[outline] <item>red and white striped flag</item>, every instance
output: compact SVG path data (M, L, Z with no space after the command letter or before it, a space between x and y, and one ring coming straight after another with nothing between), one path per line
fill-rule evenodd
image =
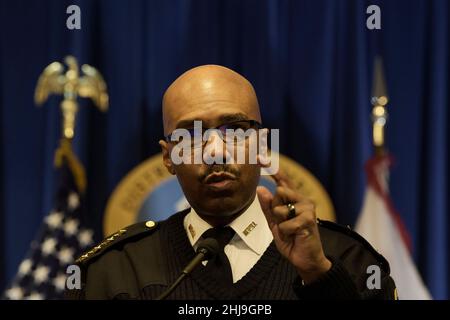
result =
M356 225L356 231L371 243L373 247L383 255L389 262L391 269L391 275L396 283L399 299L406 300L430 300L431 296L423 282L419 273L410 254L411 244L409 236L400 216L396 211L390 198L388 184L389 168L391 164L391 157L384 155L380 156L376 156L368 161L366 165L367 184L363 206Z

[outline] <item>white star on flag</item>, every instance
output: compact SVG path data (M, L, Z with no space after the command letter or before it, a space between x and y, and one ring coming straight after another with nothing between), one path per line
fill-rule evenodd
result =
M22 299L24 295L24 291L22 288L15 286L6 291L5 295L10 299L13 300L18 300Z
M54 253L57 243L57 241L53 238L47 238L42 244L41 246L41 250L44 256Z
M74 253L73 249L67 248L69 247L65 247L61 249L58 254L58 258L63 265L71 263L73 261L73 257Z
M35 283L39 284L45 282L48 278L50 271L49 267L42 265L40 267L39 265L33 273L33 275Z
M80 200L78 194L74 192L71 192L68 197L67 204L68 202L68 208L71 210L73 210L79 206L80 202Z
M81 245L85 247L93 243L93 231L91 230L83 229L78 236L78 239Z
M64 224L63 228L66 235L69 236L75 235L77 233L78 229L79 222L75 219L68 219Z
M52 282L55 287L58 291L62 291L65 289L66 281L66 275L62 274L63 273L58 273L58 274Z
M60 212L53 211L45 218L45 222L49 225L48 226L54 229L59 228L61 225L63 218L63 214Z
M19 267L19 272L18 270L19 275L23 276L24 275L30 272L30 271L32 267L33 263L30 259L26 259L24 260L23 260Z

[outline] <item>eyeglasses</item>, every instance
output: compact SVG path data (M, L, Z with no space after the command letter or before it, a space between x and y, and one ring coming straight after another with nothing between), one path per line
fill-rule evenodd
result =
M189 137L192 148L196 148L203 147L209 139L208 133L217 132L224 142L229 143L237 143L242 142L248 138L254 131L262 128L262 124L255 120L239 120L237 121L229 122L216 127L210 128L197 127L191 128L182 128L176 129L168 135L164 137L168 143L173 143L177 144L182 143L183 139ZM205 132L209 130L206 136L205 137Z

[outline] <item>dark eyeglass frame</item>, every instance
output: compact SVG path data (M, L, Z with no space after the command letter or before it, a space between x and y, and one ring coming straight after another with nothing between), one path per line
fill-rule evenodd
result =
M247 120L243 119L245 120L238 120L222 124L216 127L206 128L202 128L202 134L203 136L204 132L210 129L219 130L225 138L226 132L226 130L230 129L232 129L227 127L231 126L236 124L244 122L249 124L249 128L247 129L253 129L258 130L263 128L263 125L259 122L255 120ZM168 135L164 137L167 143L178 143L178 141L172 141L171 138L173 134L173 132ZM178 129L184 129L190 131L195 129L191 128L178 128L174 130L174 131Z

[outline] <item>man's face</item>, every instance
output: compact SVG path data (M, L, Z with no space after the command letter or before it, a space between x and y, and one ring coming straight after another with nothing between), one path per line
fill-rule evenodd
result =
M213 134L203 147L202 152L207 145L214 150L210 155L214 155L214 159L223 158L223 164L214 163L184 164L175 165L171 159L171 153L176 143L161 141L160 143L163 149L164 161L170 172L176 174L177 178L190 205L200 214L212 216L230 216L236 214L249 205L254 198L260 175L260 167L256 164L248 164L248 145L252 139L248 139L237 149L246 153L245 163L237 165L236 152L232 155L218 135ZM198 73L194 77L180 78L168 89L164 99L164 118L165 134L170 134L176 129L181 128L192 129L195 121L202 121L203 129L216 127L239 120L255 120L260 122L260 117L256 99L252 88L244 85L241 79L227 79L227 76L236 76L232 74L226 74L224 80L221 73L230 71L226 69L212 74L203 74L204 82ZM234 164L225 163L228 157L232 157L236 160Z

